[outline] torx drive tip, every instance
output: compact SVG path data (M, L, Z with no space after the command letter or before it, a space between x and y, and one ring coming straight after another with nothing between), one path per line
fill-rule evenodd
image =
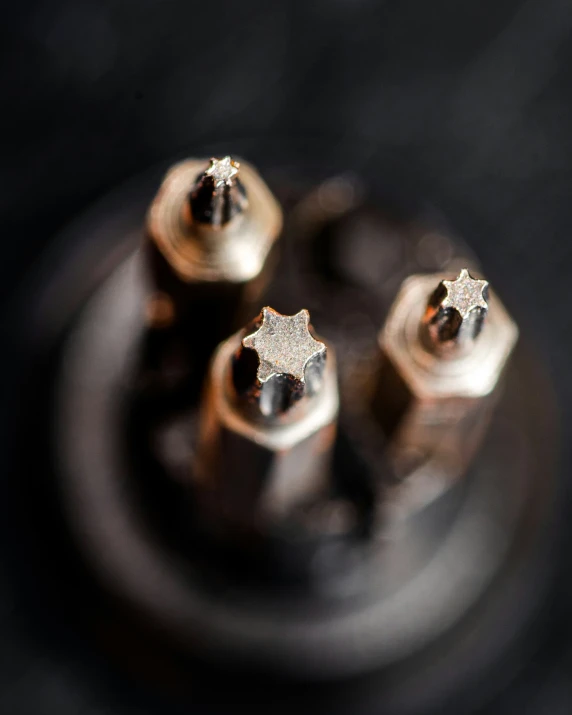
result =
M189 196L189 206L192 218L196 222L217 228L223 226L238 214L243 212L247 206L247 197L245 189L240 180L240 164L228 155L220 159L211 158L209 165L197 178Z
M221 159L211 158L209 166L205 172L206 175L212 177L215 183L215 188L220 188L225 185L229 186L233 186L233 181L239 172L240 164L232 160L230 156L226 156Z
M446 289L446 295L441 305L442 309L450 308L458 311L462 318L466 318L473 310L477 309L488 310L488 305L486 297L486 291L489 285L487 281L472 278L465 267L460 272L458 277L453 281L443 279L442 283Z
M488 308L487 298L489 285L487 281L473 278L464 267L455 280L442 280L430 298L423 319L430 345L434 349L438 351L445 349L457 352L468 347L477 337L481 331Z
M283 315L269 307L265 307L255 322L255 329L242 339L241 347L235 361L235 368L248 366L248 353L256 355L256 371L249 370L249 377L245 377L246 373L235 370L235 385L240 393L253 395L259 405L261 413L265 416L275 416L285 412L303 397L315 394L321 387L325 366L327 351L326 345L313 337L310 331L310 318L308 310L302 310L294 315Z
M259 361L257 377L261 383L265 382L275 375L285 375L304 383L306 366L310 361L326 351L326 347L324 343L313 338L309 329L309 312L304 309L291 316L282 315L268 306L262 310L260 327L253 333L245 337L242 341L242 346L256 351Z

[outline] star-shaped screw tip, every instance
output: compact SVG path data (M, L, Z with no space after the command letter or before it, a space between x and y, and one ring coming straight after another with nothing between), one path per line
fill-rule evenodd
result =
M248 208L248 200L246 190L239 177L240 164L228 155L220 159L211 157L209 165L196 179L189 195L186 211L190 208L191 220L199 224L216 229L224 226Z
M229 186L233 186L233 181L239 172L240 164L232 159L230 156L226 156L221 159L211 158L209 167L205 171L205 175L212 177L215 183L215 188L219 188L225 185Z
M326 353L326 345L312 336L309 329L309 312L304 309L291 316L281 314L269 307L264 307L259 318L259 326L256 331L244 337L242 343L243 347L253 350L257 353L259 363L258 365L257 378L260 383L264 383L274 376L287 376L302 384L306 383L306 368L311 361Z
M452 281L443 279L442 284L447 291L441 303L441 307L445 309L453 309L457 311L463 319L467 318L471 311L478 309L488 311L488 303L486 298L486 294L489 283L485 280L474 279L469 273L468 268L463 268L456 279Z
M478 336L483 326L488 307L487 297L488 281L473 278L467 268L463 268L455 280L442 280L430 298L423 319L424 330L430 346L439 353L445 351L455 354L468 348Z
M294 315L283 315L269 307L265 307L255 322L255 327L243 337L240 348L236 354L233 363L232 381L237 395L250 409L254 408L266 419L280 418L303 398L315 396L322 389L326 367L327 352L326 345L312 336L309 323L310 317L307 310L302 310Z

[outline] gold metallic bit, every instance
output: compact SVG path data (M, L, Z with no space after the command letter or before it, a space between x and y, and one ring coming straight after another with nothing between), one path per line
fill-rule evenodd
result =
M442 280L429 299L422 321L422 334L425 343L431 351L439 354L457 356L468 351L481 332L488 309L488 281L472 278L467 269L463 268L455 280Z

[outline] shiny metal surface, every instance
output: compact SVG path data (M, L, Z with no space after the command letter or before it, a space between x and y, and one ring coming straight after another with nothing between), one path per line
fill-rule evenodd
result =
M224 226L234 219L248 208L248 196L240 177L240 164L227 156L221 159L211 158L209 165L204 172L198 176L190 191L187 201L182 208L184 222L189 226L194 222L207 225L214 229Z
M379 337L380 367L373 399L375 413L389 438L388 450L400 480L422 469L441 473L445 483L461 475L467 467L481 441L497 396L496 391L517 339L518 328L495 293L491 291L487 303L482 295L487 281L473 280L464 268L455 282L438 275L417 275L406 279L395 300Z
M266 306L255 323L252 330L248 330L234 359L233 374L233 385L243 403L255 403L259 418L274 421L282 417L296 406L298 414L307 402L321 390L328 357L326 345L315 338L309 328L309 311L303 310L291 316L285 316ZM248 363L253 364L253 358L257 361L256 372L252 371Z
M457 356L470 350L481 331L488 309L487 297L488 291L488 281L475 279L469 274L468 269L463 268L455 280L442 280L430 298L422 322L422 328L427 346L442 356L449 355Z
M445 490L441 472L427 471L403 483L413 489L389 493L385 501L401 518L389 518L366 536L348 538L348 531L312 554L310 583L292 599L282 589L261 592L247 581L220 580L223 573L212 560L202 561L200 539L185 530L192 521L193 500L189 500L189 466L195 461L198 416L193 409L165 422L149 421L139 409L129 418L138 422L133 440L140 457L134 464L114 437L121 430L125 406L116 396L137 394L137 350L146 328L137 308L146 289L138 256L131 257L100 289L83 311L81 323L69 336L65 371L59 384L57 421L62 484L67 510L82 547L105 587L144 615L145 624L159 624L167 640L193 653L197 647L207 657L250 672L273 671L298 679L327 678L327 693L345 692L347 676L380 669L383 675L357 697L377 704L409 701L413 692L441 692L457 687L462 672L478 672L510 643L511 635L533 607L544 582L541 576L530 578L526 569L540 566L529 550L531 534L541 534L552 491L552 422L547 405L536 397L550 395L536 367L519 348L483 447L466 479ZM397 288L393 279L409 272L412 264L402 263L380 283L368 283L358 290L348 282L327 283L313 267L314 249L321 258L335 246L351 246L361 259L387 267L387 240L397 255L425 256L428 232L417 224L392 222L375 213L366 234L356 235L352 222L342 220L331 244L316 241L297 221L286 238L297 261L293 270L279 271L267 302L287 312L296 311L302 298L338 355L343 388L342 419L335 446L334 472L338 490L343 484L351 504L367 503L369 498L360 485L383 486L384 471L378 457L371 459L358 448L363 441L384 450L379 427L362 419L368 393L363 378L377 362L375 331ZM163 542L162 532L183 528L182 545ZM296 546L287 533L274 542L273 555ZM466 248L442 234L450 259ZM477 629L483 648L477 653L465 643ZM147 480L143 464L157 473L144 493L139 491ZM423 292L422 308L438 281L432 281ZM155 519L166 510L170 516L162 528ZM521 392L521 383L537 385L532 394ZM413 656L424 665L411 671L408 664ZM281 697L279 690L263 695L271 701ZM91 371L86 355L101 367ZM514 609L513 593L519 593L519 609ZM338 519L336 508L330 510L334 527ZM380 301L372 286L388 299ZM189 675L183 664L181 679Z
M189 467L195 455L198 416L193 403L167 420L153 395L141 394L140 347L148 332L141 310L146 287L141 255L129 258L140 237L142 210L122 199L73 229L78 248L42 293L38 311L66 331L56 395L56 411L48 417L56 432L57 481L67 519L87 564L92 568L121 625L129 619L138 655L146 653L154 664L169 662L169 675L193 699L241 704L255 693L266 711L286 701L287 710L319 703L328 712L425 713L426 698L441 703L477 677L482 698L507 677L497 666L535 611L546 584L546 535L554 487L552 394L541 370L522 345L517 348L485 442L466 479L435 493L431 471L409 481L414 509L400 493L387 496L403 517L356 539L348 539L346 531L314 553L310 567L312 581L294 594L281 587L267 591L224 571L191 529L196 503L189 493ZM366 406L366 382L377 359L376 333L404 277L427 269L451 277L467 262L468 248L445 231L355 205L326 233L300 211L287 234L283 263L263 301L289 314L306 304L321 332L336 349L343 394L342 418L335 446L334 472L338 489L388 477L377 457L385 447L379 427L364 422L355 406ZM327 223L342 203L327 203L326 185L318 185L315 192L305 194L304 208L320 207L309 216ZM364 458L357 441L376 446L375 459ZM147 196L158 182L156 177L142 189L135 186L135 196ZM349 183L334 177L326 184L345 193ZM297 544L282 537L273 546L296 551ZM111 647L104 655L123 667L122 656ZM93 608L93 629L100 634L100 612ZM358 490L349 493L358 505L366 495ZM433 503L415 497L433 491ZM154 672L146 671L147 682L156 682Z
M209 655L247 668L268 667L298 677L335 678L396 664L422 651L459 622L480 603L489 618L498 617L489 601L481 602L507 563L518 567L521 541L537 528L548 497L544 478L549 440L533 443L527 435L545 433L542 421L518 386L536 377L521 354L481 456L469 476L425 510L418 509L403 520L390 520L366 541L351 544L349 554L338 544L332 544L313 562L314 586L290 599L282 592L260 592L248 583L219 581L223 573L215 569L213 594L200 559L200 542L189 536L189 548L179 549L163 542L155 524L131 497L143 477L118 444L125 406L119 398L133 382L138 346L145 329L137 307L144 292L136 255L114 273L87 307L81 327L69 336L67 368L59 385L57 428L61 446L61 470L69 516L96 571L111 591L159 623L175 641L193 649L198 642ZM161 469L150 497L157 500L157 490L174 489L169 508L186 524L190 521L187 472L196 452L192 426L197 424L181 415L180 426L191 435L190 450L179 453L173 444L160 452ZM159 425L152 429L151 452L146 454L145 464L157 459L154 445L164 441L170 428ZM503 629L517 614L510 603L509 612L502 611ZM342 573L335 579L323 578L332 562ZM239 342L221 356L220 365L227 365ZM244 492L244 483L238 482L237 495ZM357 463L348 476L355 481ZM252 513L246 513L245 523L252 523ZM236 461L233 470L247 464Z
M291 508L317 495L326 485L336 431L336 421L339 405L334 351L314 338L309 329L309 312L304 310L292 316L285 316L265 307L252 327L242 331L221 344L215 354L207 378L201 406L199 440L193 473L200 490L209 495L209 504L226 520L240 521L243 529L262 530L276 518L287 516Z
M197 203L197 190L201 188L202 177L196 187L197 177L201 177L210 169L207 161L194 159L179 163L169 170L149 211L147 225L148 237L157 247L179 279L188 284L199 282L217 282L244 283L258 276L282 226L282 216L280 208L272 194L256 170L245 161L240 162L239 173L228 180L236 184L239 176L247 198L247 205L229 221L195 221L187 210L189 197L192 205ZM205 187L214 200L222 193L222 201L232 201L232 193L226 200L227 186L222 187Z

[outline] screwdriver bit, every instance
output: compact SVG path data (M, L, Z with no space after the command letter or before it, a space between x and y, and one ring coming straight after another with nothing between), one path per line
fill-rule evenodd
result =
M283 417L299 400L315 395L322 384L327 355L326 345L312 336L309 327L309 313L305 309L292 316L285 316L266 306L254 326L254 331L246 335L234 360L233 372L235 389L240 386L239 394L251 405L255 404L260 417L271 421ZM256 375L252 375L253 352L257 363Z
M232 160L229 155L221 159L212 158L208 168L198 176L185 205L191 214L186 216L186 220L190 225L192 221L212 227L220 227L226 225L239 214L246 210L248 206L248 200L246 191L240 179L240 164Z
M210 349L234 328L238 316L257 299L267 279L266 270L272 268L270 256L282 227L282 212L276 200L256 170L247 163L226 156L207 160L188 160L174 166L167 174L148 212L146 246L152 284L151 305L158 294L161 311L158 327L164 327L164 315L171 315L171 323L191 322L196 326L206 304L210 307L201 327L205 336L213 332ZM173 303L170 311L165 310L166 299ZM149 310L150 322L153 327L153 311Z
M287 317L266 306L250 325L221 344L215 353L206 382L201 411L201 425L194 475L209 510L218 519L246 530L263 531L298 505L320 492L327 481L338 411L338 390L333 350L314 336L306 309Z
M422 322L427 343L431 350L443 356L448 355L457 356L468 351L481 332L488 309L487 297L488 293L488 281L472 278L467 269L463 268L455 280L442 280L430 298Z
M473 278L464 267L454 280L437 275L419 275L408 278L401 287L379 336L380 366L373 397L373 411L390 440L389 449L398 476L404 477L429 460L449 479L464 471L481 440L497 395L497 388L518 336L518 328L498 298L489 288L487 281Z

